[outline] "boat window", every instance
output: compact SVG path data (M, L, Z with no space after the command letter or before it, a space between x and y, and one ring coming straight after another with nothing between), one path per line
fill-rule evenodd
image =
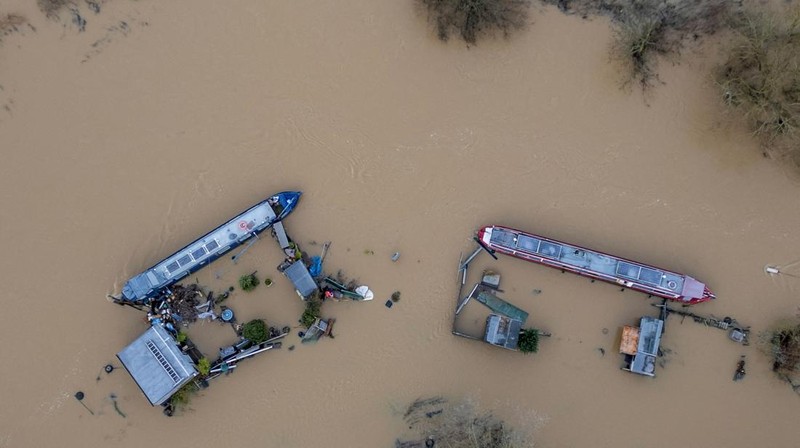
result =
M560 245L544 241L543 240L539 246L538 253L553 258L559 258L561 254L562 248Z
M213 240L205 245L205 247L208 252L212 252L213 251L219 247L219 245L216 240Z
M616 270L617 274L626 277L638 280L641 267L627 262L620 261L618 265Z
M532 252L536 252L539 247L540 242L541 241L524 235L519 235L517 243L517 247L524 250Z
M206 250L203 246L200 247L191 253L192 257L196 260L198 260L206 255Z
M192 261L191 257L187 254L178 259L177 262L182 266L184 266L191 263Z
M643 267L639 275L639 279L643 282L648 283L654 285L660 285L662 278L663 273L657 270Z
M173 262L167 265L166 268L169 273L172 274L178 270L179 270L179 266L177 262L178 261L173 261Z
M498 244L502 246L511 247L515 247L515 234L511 232L502 229L494 228L492 231L490 241L491 243Z

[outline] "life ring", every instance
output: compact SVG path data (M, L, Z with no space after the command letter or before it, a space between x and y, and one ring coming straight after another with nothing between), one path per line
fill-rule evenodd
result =
M248 225L246 221L240 221L238 225L238 227L242 230L247 230Z
M669 289L673 290L677 287L677 283L675 281L671 280L667 282L667 287L668 285Z

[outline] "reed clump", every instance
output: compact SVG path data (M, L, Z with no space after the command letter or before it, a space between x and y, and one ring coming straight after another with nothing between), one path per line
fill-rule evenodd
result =
M800 315L793 320L781 322L775 325L773 329L760 335L760 340L762 347L772 360L772 369L780 378L788 382L792 387L794 391L800 393Z
M70 4L70 0L37 0L37 4L40 10L49 18L54 18L58 17L59 13Z
M800 7L783 14L752 9L744 10L733 16L730 23L734 36L726 53L725 61L716 69L715 78L725 104L741 113L749 123L755 135L761 140L765 155L785 160L796 168L800 168L800 73Z
M416 439L405 441L396 440L395 448L416 448L440 446L452 448L519 448L532 446L532 442L528 436L510 426L490 413L479 412L470 402L452 403L440 397L419 399L411 404L404 415L405 422L416 434Z
M452 34L458 34L467 44L474 45L481 37L499 32L506 38L514 31L524 28L527 23L530 0L417 0L418 4L427 12L429 20L435 25L439 39L446 42Z

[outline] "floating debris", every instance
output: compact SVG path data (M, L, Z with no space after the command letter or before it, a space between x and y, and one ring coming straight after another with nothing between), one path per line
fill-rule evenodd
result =
M400 259L400 253L398 252L396 252L392 254L391 259L394 262L398 261L399 257Z
M100 4L92 0L86 0L87 7L93 12L96 14L99 14L101 9Z
M77 391L74 396L91 415L95 415L93 411L83 402L84 397L85 399L85 394L81 391Z
M392 293L391 298L392 302L398 302L400 299L401 295L400 291L396 291Z
M746 361L745 360L745 355L742 355L739 361L738 361L736 369L733 378L734 381L738 381L744 378L746 374L745 365Z
M118 406L117 397L113 392L109 397L113 403L115 411L121 416L121 417L126 418L126 414L123 413Z
M72 15L72 20L74 25L78 28L80 32L84 32L86 27L87 22L80 14L77 8L74 7L69 9Z

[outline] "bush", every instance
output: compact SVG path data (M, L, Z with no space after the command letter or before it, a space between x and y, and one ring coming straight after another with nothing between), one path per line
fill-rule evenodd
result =
M529 328L521 331L518 338L518 347L521 352L526 353L535 353L538 351L539 333L538 329Z
M642 89L650 88L657 77L656 66L657 56L667 54L671 48L670 44L665 38L665 30L664 25L660 18L654 17L640 17L636 16L619 23L615 29L611 53L613 58L623 65L623 86L628 86L634 82L639 84Z
M198 361L197 366L198 371L199 371L201 376L206 376L210 373L211 367L210 361L207 358L203 357Z
M795 391L800 392L800 320L797 319L781 323L775 326L772 330L761 335L762 346L771 357L773 362L772 369L778 376L791 384Z
M747 118L754 132L761 140L767 154L787 161L796 167L800 166L800 8L789 14L778 15L750 10L743 11L733 17L731 24L735 37L724 62L716 71L715 78L726 104L738 110Z
M321 315L321 301L317 297L311 296L306 303L306 307L300 319L300 323L307 328L311 327L314 323Z
M254 344L258 344L267 340L268 338L268 332L267 327L264 321L260 319L253 319L245 324L243 327L243 337L249 340Z
M170 397L170 402L176 410L182 410L186 408L190 402L192 397L199 389L194 381L190 381L177 391Z
M677 53L685 41L698 39L702 36L713 34L725 25L725 19L733 2L728 0L542 0L546 3L555 5L566 14L578 14L584 17L591 15L605 15L612 19L615 29L611 53L612 59L622 64L622 82L624 88L636 83L644 90L654 85L658 79L656 65L661 56Z
M244 275L239 278L239 285L241 289L248 292L253 290L260 283L254 272L251 274Z
M180 344L184 343L188 338L188 334L184 331L182 330L178 332L176 339L176 341Z
M508 37L511 31L522 28L526 25L530 0L417 0L420 5L427 10L429 20L436 25L438 37L443 41L448 41L451 32L457 32L467 44L475 44L478 38L485 34L501 31L504 37Z

